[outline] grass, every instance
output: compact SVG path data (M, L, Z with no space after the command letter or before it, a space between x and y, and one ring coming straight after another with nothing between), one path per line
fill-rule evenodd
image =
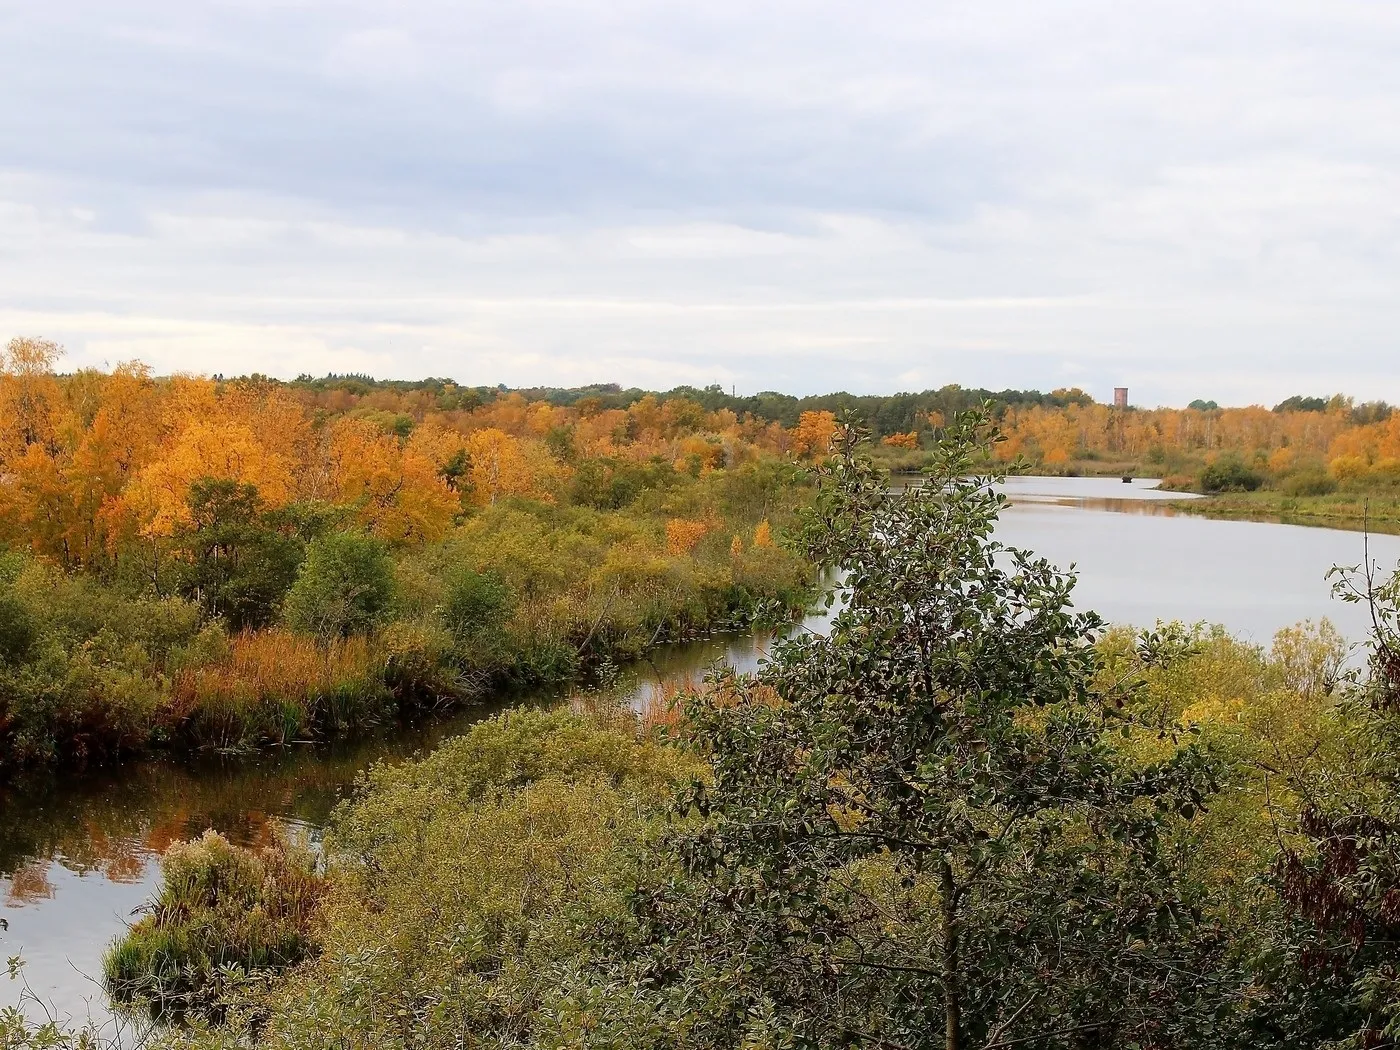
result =
M1215 518L1266 521L1400 535L1400 497L1387 493L1342 492L1315 496L1295 496L1272 490L1261 490L1256 492L1223 494L1174 503L1172 507L1183 512Z
M104 981L116 1001L146 1006L154 1016L174 1016L216 1008L231 983L293 966L317 951L310 924L326 885L309 850L281 839L260 850L243 849L211 830L200 838L172 845L162 860L163 881L150 911L110 948L103 961Z
M384 680L384 659L370 639L360 636L326 642L284 630L277 629L234 637L222 659L181 670L175 678L171 711L185 723L185 732L203 746L237 749L261 743L287 743L315 730L372 724L389 714L391 697Z

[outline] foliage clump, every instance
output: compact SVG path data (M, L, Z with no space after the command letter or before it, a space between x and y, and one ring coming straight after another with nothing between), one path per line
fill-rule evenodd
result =
M220 1008L230 992L250 977L283 970L304 960L318 949L311 923L325 886L314 855L307 849L282 838L258 850L236 846L212 830L200 838L171 846L162 859L162 882L150 909L107 953L103 963L105 986L118 1001L145 1003L157 1016Z
M287 597L284 614L289 625L298 630L327 639L367 633L381 621L390 608L394 586L393 568L384 545L371 537L352 533L336 533L314 540Z
M515 711L484 721L419 762L376 766L336 814L327 846L332 861L329 889L318 907L318 952L255 1002L264 1015L254 1036L259 1046L422 1047L549 1045L553 1014L566 1008L600 946L599 932L627 920L627 903L647 843L661 834L667 799L698 767L686 755L639 737L635 720L623 714L601 720L563 711ZM207 1046L221 1035L195 1042Z

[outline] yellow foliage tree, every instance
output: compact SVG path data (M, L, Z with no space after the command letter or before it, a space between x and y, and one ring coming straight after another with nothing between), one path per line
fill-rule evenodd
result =
M275 507L285 505L293 496L292 464L282 455L268 448L249 424L217 412L212 418L191 418L161 455L138 473L125 492L125 501L141 522L141 532L148 536L168 536L191 521L187 500L193 483L210 478L255 486L266 505Z
M799 421L793 432L793 450L799 455L804 456L823 457L828 454L837 426L834 413L827 411L808 411L801 414Z
M398 439L363 419L341 419L332 427L329 456L330 472L338 502L353 508L360 522L375 535L391 543L413 543L438 539L448 531L459 502L439 473L434 461L414 444L401 445Z
M61 391L51 369L63 351L56 343L40 339L14 338L0 354L0 467L12 460L25 455L29 445L43 445L53 450L61 401Z
M469 458L470 496L478 505L489 505L504 497L519 496L547 501L551 501L550 486L565 475L565 471L538 442L518 440L495 428L476 431L467 436L465 446Z
M913 431L905 433L897 433L886 436L882 440L882 444L892 447L914 450L919 447L919 440L917 431Z
M709 524L703 520L671 519L666 523L667 553L671 555L680 555L690 553L709 530Z

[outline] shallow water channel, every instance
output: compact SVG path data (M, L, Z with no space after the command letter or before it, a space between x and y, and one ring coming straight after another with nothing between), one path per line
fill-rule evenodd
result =
M247 758L135 763L81 778L60 774L20 788L0 789L0 919L0 958L22 953L26 983L59 1017L79 1021L107 1017L106 1001L97 982L102 952L149 896L159 875L156 859L167 844L214 827L243 845L265 841L276 825L289 826L315 840L331 809L364 767L379 759L395 760L429 749L492 710L479 708L430 725L399 727L345 743ZM998 538L1078 569L1077 605L1096 609L1110 621L1150 627L1157 619L1218 622L1244 638L1267 643L1277 628L1327 616L1352 640L1363 639L1367 624L1362 609L1330 600L1325 574L1334 563L1355 564L1363 559L1363 538L1359 533L1257 522L1222 521L1183 515L1167 504L1181 495L1155 492L1147 480L1127 485L1116 479L1011 478L1006 487L1012 503L1003 515ZM767 636L743 636L662 648L630 673L638 698L661 684L695 679L717 660L751 670L766 652ZM1370 554L1385 567L1400 563L1400 536L1372 536ZM0 1007L20 1000L21 984L0 979ZM818 630L825 617L816 614L807 625Z

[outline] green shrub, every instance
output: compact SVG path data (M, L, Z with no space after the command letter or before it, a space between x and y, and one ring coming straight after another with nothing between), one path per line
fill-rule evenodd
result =
M1282 483L1282 489L1288 496L1301 497L1322 496L1336 491L1338 482L1324 470L1318 468L1310 470L1300 471L1285 478Z
M501 578L492 572L479 573L467 568L459 568L448 581L442 615L445 624L456 640L464 641L501 626L509 612L510 594Z
M7 587L0 583L0 664L18 664L28 656L37 637L37 631L34 620L25 604Z
M624 914L627 895L637 879L642 847L666 828L659 812L670 795L698 768L685 755L638 737L635 721L623 716L614 723L564 712L514 711L479 724L420 761L373 767L354 796L337 811L327 845L331 873L315 921L320 951L257 1001L269 1011L243 1046L345 1048L576 1045L548 1039L555 1009L567 1009L573 973L609 946L597 934Z
M325 885L312 853L282 838L259 851L236 846L211 830L198 839L173 845L162 859L162 882L148 913L108 950L103 963L104 979L111 995L122 1002L145 1002L156 1015L219 1009L231 967L245 975L283 969L298 963L317 950L310 925Z
M370 631L384 619L393 597L393 568L385 547L372 537L353 533L334 533L312 541L295 583L287 596L284 609L287 622L294 629L326 638L341 637Z
M1246 491L1255 491L1263 484L1263 475L1248 466L1235 456L1222 456L1214 463L1205 467L1201 473L1201 487L1204 492L1211 493Z

